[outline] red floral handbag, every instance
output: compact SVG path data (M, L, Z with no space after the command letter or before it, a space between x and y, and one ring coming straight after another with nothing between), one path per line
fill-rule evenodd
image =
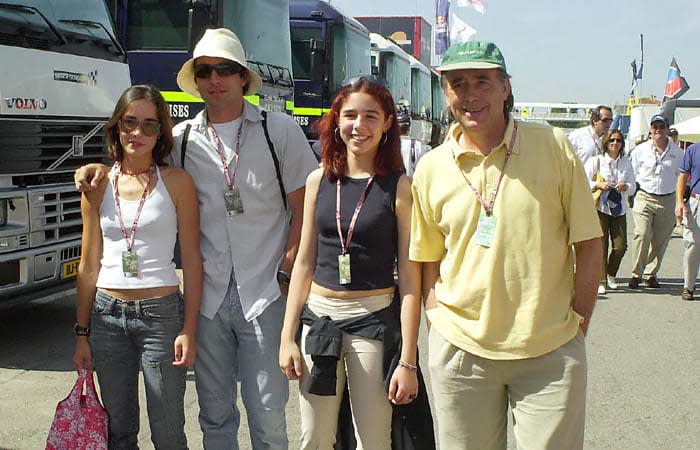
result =
M47 440L46 450L106 450L108 446L108 416L97 395L94 384L93 372L86 369L81 369L78 379L69 395L57 404L55 416Z

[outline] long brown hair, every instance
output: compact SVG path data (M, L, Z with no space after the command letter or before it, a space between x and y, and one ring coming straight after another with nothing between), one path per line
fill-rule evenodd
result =
M404 170L403 162L400 149L401 145L399 128L394 100L387 88L365 77L360 77L357 81L341 88L336 95L328 112L317 122L316 126L321 143L321 160L325 174L330 181L344 178L347 170L347 150L345 144L342 140L336 140L336 131L341 108L351 94L359 92L371 95L380 105L386 117L391 117L391 124L381 141L373 163L376 175L383 176Z
M157 118L160 125L160 132L152 153L153 160L159 166L165 166L164 158L169 155L173 147L172 122L167 104L158 89L151 85L134 85L125 90L117 102L113 114L104 127L104 131L108 142L108 155L111 160L121 162L124 157L124 151L119 138L119 122L133 102L139 100L146 100L156 106Z
M609 142L613 135L618 135L621 141L621 146L619 150L619 156L624 155L625 141L624 136L621 130L617 129L613 129L608 132L604 136L602 140L602 145L604 153L608 153L609 149Z

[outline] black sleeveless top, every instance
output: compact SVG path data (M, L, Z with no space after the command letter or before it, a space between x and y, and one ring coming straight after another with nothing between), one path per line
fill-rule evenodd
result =
M351 265L351 284L339 284L338 257L342 251L335 218L336 206L336 182L331 182L324 176L320 184L316 202L315 220L318 232L317 249L317 261L313 279L316 284L336 291L367 290L386 288L394 286L393 268L397 253L398 230L395 209L397 183L402 173L395 173L384 177L376 176L367 192L364 204L358 216L349 249ZM345 240L355 208L369 178L355 179L346 177L341 183L341 229Z

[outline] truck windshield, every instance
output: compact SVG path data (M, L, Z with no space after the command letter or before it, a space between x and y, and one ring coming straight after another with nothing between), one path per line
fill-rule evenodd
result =
M412 113L420 115L426 111L430 111L431 107L431 82L429 74L418 69L412 69L411 72L412 81L411 96L411 105Z
M396 54L387 52L382 55L382 61L380 65L380 73L386 79L393 96L396 103L402 102L410 102L411 97L410 78L410 63L405 59L398 57Z
M87 2L83 0L17 0L0 2L0 43L12 45L111 60L123 59L122 52L114 38L115 34L112 22L104 0L99 0Z
M369 35L363 34L357 31L346 24L344 27L335 27L333 31L333 79L332 83L333 90L337 90L340 86L341 81L348 77L363 74L370 74L370 40Z
M188 13L186 0L171 0L167 1L157 0L130 0L127 4L128 29L127 36L127 50L187 50L188 40Z
M258 0L252 1L222 0L222 10L219 14L222 18L222 26L234 31L241 41L245 50L248 61L268 64L285 68L292 68L290 40L289 11L289 0Z
M295 79L301 79L306 80L310 79L311 63L311 39L321 40L321 28L316 28L294 27L291 31L292 47L292 60L293 74Z
M241 40L248 60L286 67L291 67L290 49L279 43L289 42L289 27L279 25L289 23L289 8L287 0L265 0L247 1L221 0L215 3L214 13L217 17L210 27L223 27L233 30ZM167 50L186 51L188 44L188 0L129 0L127 6L128 28L126 45L128 50Z

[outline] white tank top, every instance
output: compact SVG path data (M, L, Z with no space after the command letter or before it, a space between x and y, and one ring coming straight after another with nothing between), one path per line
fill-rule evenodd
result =
M100 222L103 239L103 250L100 270L96 284L97 288L122 289L148 288L179 285L179 279L176 274L173 259L174 247L177 236L177 218L175 206L157 168L155 189L147 196L138 222L132 251L137 254L138 266L138 277L125 277L122 266L122 252L127 251L127 244L122 232L115 208L113 182L115 171L110 172L108 185L105 190L100 210ZM127 234L131 238L131 228L140 200L127 200L120 197L120 205Z

